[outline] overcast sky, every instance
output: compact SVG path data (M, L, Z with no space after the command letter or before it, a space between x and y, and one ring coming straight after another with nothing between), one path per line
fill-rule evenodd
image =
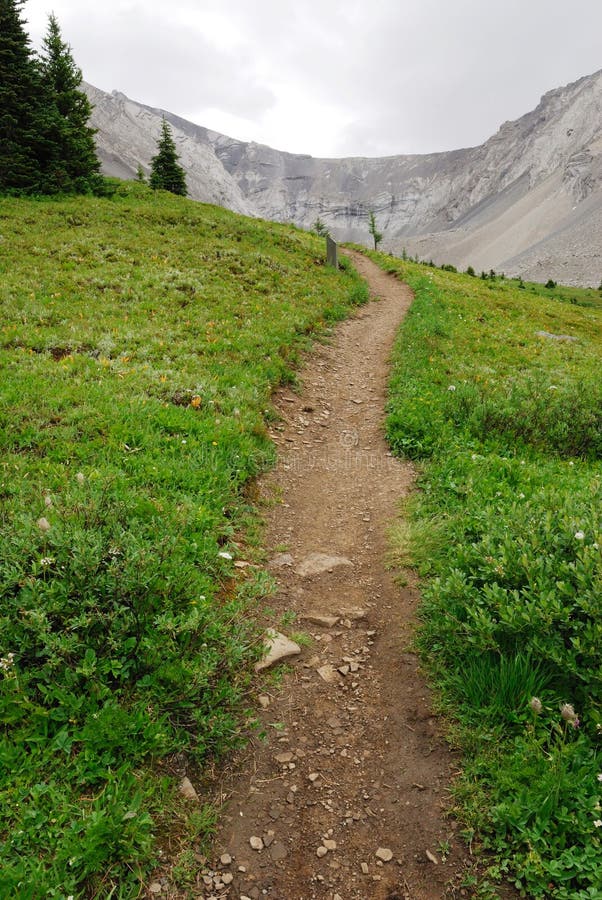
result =
M170 111L205 126L243 140L255 140L283 150L320 156L375 155L430 152L477 145L493 134L504 121L516 118L534 107L543 93L602 68L602 2L595 0L358 0L172 0L168 3L137 0L27 0L23 11L35 46L39 45L49 14L53 10L86 80L105 91L119 90L135 100Z

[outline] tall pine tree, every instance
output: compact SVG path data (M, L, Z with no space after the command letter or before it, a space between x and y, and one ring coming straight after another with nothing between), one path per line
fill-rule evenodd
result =
M157 146L158 154L151 159L151 171L149 181L151 187L155 189L163 189L179 195L186 196L187 192L185 173L183 169L178 163L178 155L169 125L163 117L161 133Z
M45 134L41 78L21 16L21 8L25 0L0 0L0 193L35 193L43 190L43 165Z
M59 25L55 16L51 13L41 55L41 74L49 117L48 134L45 186L46 192L83 192L97 187L99 179L98 173L100 166L96 153L94 138L95 130L87 125L93 109L85 93L81 90L82 74L74 61L70 46L63 41Z

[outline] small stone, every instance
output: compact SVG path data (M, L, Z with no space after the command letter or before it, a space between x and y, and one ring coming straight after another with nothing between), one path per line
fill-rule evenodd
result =
M291 641L284 635L272 629L268 629L266 633L266 653L263 659L255 664L255 671L259 672L270 667L276 663L301 653L301 649L295 642Z
M361 866L362 873L366 875L369 874L369 867L367 863L363 862L362 861Z
M342 900L342 898L338 893L334 895L333 900Z
M263 836L263 843L265 847L270 847L274 840L275 834L274 830L270 830Z
M270 705L270 698L266 695L261 695L258 697L258 701L260 705L263 709L267 709Z
M345 676L349 674L350 670L350 666L348 665L343 665L339 667L338 667L337 671L342 675Z
M328 683L332 683L338 680L338 676L336 671L334 667L330 664L326 664L317 669L317 672L324 682Z
M289 763L293 760L294 756L293 752L288 751L281 753L277 754L275 758L278 763L283 764Z
M263 841L260 837L256 836L252 836L249 841L250 845L254 850L259 851L263 849L264 845Z
M339 620L339 617L326 614L310 612L302 615L301 618L306 621L323 627L330 628L334 627Z
M149 887L149 891L153 894L158 894L162 892L162 887L160 883L155 881L151 883Z
M328 853L328 849L324 846L319 846L317 849L316 853L318 857L319 858L323 858Z
M327 839L323 841L323 845L327 850L332 851L336 850L337 846L337 845L336 841L328 839Z
M288 853L287 849L283 843L279 841L275 841L270 850L270 855L273 861L278 861L283 860L287 857Z
M366 618L368 614L368 610L364 608L360 607L352 607L350 608L341 609L341 615L346 619L353 621L358 621Z
M438 866L439 862L439 861L435 854L433 854L430 850L426 850L426 856L429 861Z
M304 668L314 668L318 669L322 661L320 655L315 655L311 657L303 664ZM316 640L319 640L319 636L317 636Z
M312 782L313 783L318 780L320 776L319 773L313 772L315 773L310 773L308 777L311 783Z
M230 872L229 872L222 874L222 881L224 885L226 885L231 884L234 879L234 875Z
M225 853L220 856L220 861L221 865L226 866L231 865L232 861L232 858L230 854L226 853Z
M344 557L331 556L321 553L312 553L301 562L295 570L296 574L302 577L321 574L342 566L351 566L354 564L350 560Z
M198 801L198 795L190 780L185 776L180 783L179 788L180 793L187 799L195 801Z
M550 333L545 331L538 331L534 333L536 336L552 340L564 342L575 342L579 339L577 337L569 335L557 334Z
M269 566L271 568L275 568L292 567L294 561L293 556L289 553L281 553L276 556L270 561Z
M384 862L389 862L393 857L393 852L389 848L385 848L379 847L376 852L376 857Z

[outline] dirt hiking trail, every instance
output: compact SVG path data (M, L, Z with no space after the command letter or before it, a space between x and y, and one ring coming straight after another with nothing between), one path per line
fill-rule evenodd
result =
M280 463L260 484L260 494L266 500L271 569L279 583L278 596L270 603L279 612L294 611L297 620L283 630L310 634L313 642L294 658L282 684L260 697L260 716L265 739L256 738L236 762L238 771L224 773L221 789L227 800L215 845L216 856L200 881L198 896L282 900L437 900L470 895L458 886L469 862L446 816L447 788L458 763L443 742L415 656L408 650L417 595L413 587L400 587L386 567L388 528L399 514L398 503L413 486L412 466L391 457L384 439L384 409L391 346L412 298L410 290L355 252L353 262L377 299L335 329L331 344L318 346L301 373L302 395L283 389L275 399L283 418L274 431Z

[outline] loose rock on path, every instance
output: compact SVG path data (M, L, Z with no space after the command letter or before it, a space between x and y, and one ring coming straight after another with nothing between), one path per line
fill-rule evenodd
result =
M240 760L240 771L223 776L222 792L230 798L224 809L208 883L199 881L198 896L282 900L436 900L470 895L459 887L467 856L447 815L449 781L458 765L442 740L415 655L409 649L416 598L414 587L400 587L387 567L387 528L399 514L398 503L414 484L412 466L391 457L383 433L389 353L400 323L411 302L411 291L357 253L352 259L378 299L336 328L331 345L318 347L302 372L303 393L280 392L282 421L273 434L281 452L278 466L260 485L266 501L279 500L267 514L269 546L273 548L273 572L280 585L274 608L297 613L294 630L308 632L313 642L288 662L291 670L279 688L263 687L258 712L266 738L255 740Z

